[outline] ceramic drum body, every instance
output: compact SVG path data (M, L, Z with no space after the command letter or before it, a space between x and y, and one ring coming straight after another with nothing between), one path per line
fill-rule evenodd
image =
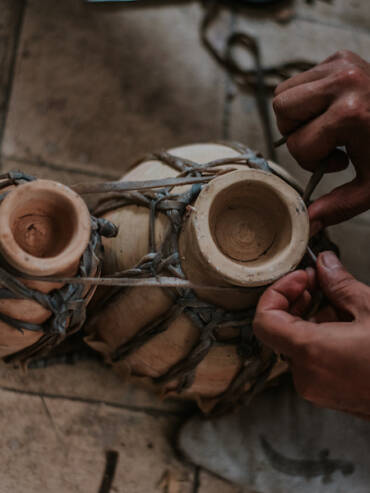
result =
M272 352L261 346L257 353L248 355L248 344L254 344L250 318L247 328L245 318L252 315L259 297L266 286L296 267L303 257L308 242L309 226L306 208L300 196L294 188L276 174L240 164L241 149L218 144L199 144L172 149L169 153L197 165L228 158L236 161L216 167L220 174L205 184L186 207L177 230L175 254L179 256L180 271L194 285L194 289L179 294L178 290L153 287L130 287L120 291L101 307L89 325L88 344L104 353L122 375L136 375L158 385L163 394L196 398L203 409L207 412L234 387L239 386L246 391L253 383L257 373L265 371ZM104 273L108 274L133 268L152 250L160 250L178 219L174 212L158 211L155 216L155 238L151 238L149 207L129 203L104 215L120 228L116 238L104 241L105 252ZM177 176L180 172L159 159L139 163L121 179L127 181L160 179ZM280 361L273 366L270 377L275 376L286 368ZM172 195L190 193L191 186L172 189ZM286 177L285 172L271 162L271 167ZM239 344L244 337L244 350Z
M0 248L1 270L0 280L1 286L0 313L0 357L19 354L25 351L25 362L31 356L38 353L43 346L52 347L53 343L64 336L72 317L73 309L66 314L60 313L59 328L56 323L45 331L45 325L54 314L54 322L56 322L58 303L60 310L68 309L68 303L83 298L90 299L95 288L82 288L79 297L77 291L57 282L31 279L34 277L73 277L79 272L81 258L88 246L92 233L92 220L87 207L81 197L64 185L48 180L38 180L16 173L27 178L20 178L18 183L3 189L4 195L0 205ZM98 275L100 268L98 258L91 267L90 274ZM14 360L22 361L22 357Z

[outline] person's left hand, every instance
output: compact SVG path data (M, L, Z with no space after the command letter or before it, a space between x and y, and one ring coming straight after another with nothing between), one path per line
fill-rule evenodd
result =
M370 418L370 287L355 280L343 267L336 256L331 252L325 252L319 255L316 273L313 268L293 272L278 281L265 291L258 304L254 324L255 334L261 341L276 352L286 355L291 363L291 367L296 388L303 397L318 405L348 412ZM313 293L317 287L321 288L330 303L307 322L304 317L311 304Z

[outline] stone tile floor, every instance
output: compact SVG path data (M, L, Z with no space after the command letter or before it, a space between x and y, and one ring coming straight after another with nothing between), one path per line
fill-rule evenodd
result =
M251 95L238 93L230 81L200 45L198 31L203 11L200 3L189 1L152 1L142 6L92 5L79 0L52 2L48 0L0 0L0 142L2 171L17 168L38 176L69 183L118 177L138 155L151 150L193 142L227 138L242 141L255 148L266 149L255 101ZM115 449L119 454L117 471L111 491L128 493L145 492L181 493L238 492L238 488L182 462L174 450L176 429L193 408L177 402L161 402L149 392L131 383L124 386L109 368L96 361L82 361L72 365L60 365L24 373L2 365L0 369L0 489L0 493L47 492L98 492L105 465L105 450ZM370 50L370 8L367 0L318 0L309 6L307 0L292 0L279 9L269 10L267 14L256 10L224 11L215 32L217 42L232 29L244 29L258 36L265 64L298 57L319 61L340 48L352 49L366 58ZM370 217L368 213L333 229L333 236L340 246L347 267L363 281L370 282L369 234ZM278 161L304 183L308 175L298 168L285 149L280 149ZM317 192L321 193L344 181L349 171L327 177Z

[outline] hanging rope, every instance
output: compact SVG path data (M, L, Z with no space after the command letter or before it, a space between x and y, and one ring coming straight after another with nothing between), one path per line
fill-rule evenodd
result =
M218 0L210 0L205 2L205 13L200 28L201 41L214 60L229 74L233 81L240 90L250 92L255 95L258 109L263 126L269 157L276 162L276 151L274 144L268 97L279 83L298 73L312 68L314 64L306 60L298 59L283 63L269 66L263 66L259 41L253 36L245 32L233 32L225 38L222 48L218 48L211 40L210 35L211 28L221 11L222 6ZM251 54L254 61L254 68L245 68L236 56L236 51L241 48Z

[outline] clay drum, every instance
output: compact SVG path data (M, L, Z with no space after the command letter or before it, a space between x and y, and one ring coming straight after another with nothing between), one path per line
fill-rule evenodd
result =
M105 252L104 271L106 275L121 271L137 272L139 276L167 274L192 282L192 289L165 289L158 287L131 287L110 292L99 289L95 299L97 309L88 326L87 343L104 354L123 378L133 375L158 388L162 394L196 399L205 412L233 401L255 386L261 375L266 379L274 377L287 367L269 351L254 339L251 324L256 304L265 287L297 267L305 252L309 235L309 225L306 207L293 179L281 168L241 145L197 144L174 149L140 162L123 177L124 181L149 180L180 176L204 176L206 183L133 193L113 199L104 216L119 227L117 238L104 240Z

